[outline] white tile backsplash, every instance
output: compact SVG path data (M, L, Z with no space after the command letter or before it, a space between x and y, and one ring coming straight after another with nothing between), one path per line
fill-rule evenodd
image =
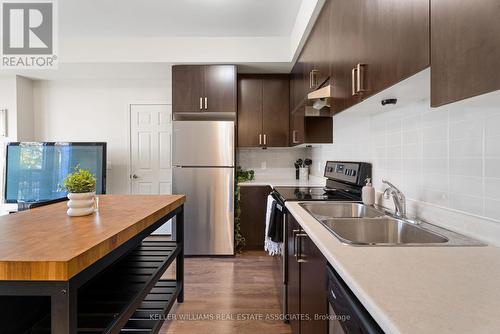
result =
M311 148L270 148L266 149L256 148L241 148L237 150L237 164L244 169L250 169L254 170L257 176L275 176L293 178L295 177L295 173L294 162L299 159L311 158Z
M429 96L419 101L403 101L399 107L392 107L386 111L377 103L373 103L373 112L366 112L366 105L359 110L355 107L334 116L334 145L318 145L312 149L313 175L322 175L324 165L327 160L352 160L367 161L373 164L374 185L378 191L383 191L382 178L390 180L404 191L409 199L421 206L429 205L481 217L500 225L500 91L437 108L430 108ZM425 212L436 212L434 208Z

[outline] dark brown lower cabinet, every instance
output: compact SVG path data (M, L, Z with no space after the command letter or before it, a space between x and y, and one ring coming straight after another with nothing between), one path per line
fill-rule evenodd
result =
M327 261L314 243L300 227L297 221L290 214L288 217L288 235L287 239L288 247L288 308L292 330L294 334L326 334L328 331L328 323L325 317L328 313L327 288Z
M296 236L301 230L300 226L296 220L290 215L288 215L287 242L287 246L288 252L287 256L288 266L287 288L288 292L288 313L290 317L290 324L292 328L292 332L296 334L300 333L300 290L300 265L295 256L296 252Z
M328 324L324 316L328 313L327 304L327 274L326 270L327 262L320 251L309 237L305 233L301 233L298 239L300 254L298 255L300 263L300 276L301 296L300 303L301 313L308 318L306 321L301 321L300 330L300 334L316 334L327 333L328 328Z
M246 243L245 249L250 250L263 249L264 245L265 222L267 202L267 198L271 191L270 186L242 186L240 189L240 207L241 213L240 217L241 233L245 237Z

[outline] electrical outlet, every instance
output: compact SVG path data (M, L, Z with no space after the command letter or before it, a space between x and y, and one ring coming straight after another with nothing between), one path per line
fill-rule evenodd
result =
M262 161L261 164L261 169L263 170L267 169L267 162L266 161Z

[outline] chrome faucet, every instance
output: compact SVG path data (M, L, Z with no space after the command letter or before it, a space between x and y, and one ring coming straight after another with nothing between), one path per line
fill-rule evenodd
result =
M382 182L388 186L384 191L384 197L385 199L389 199L391 195L393 199L395 207L395 211L396 215L404 219L406 218L406 200L404 194L396 187L390 182L386 180L382 180Z

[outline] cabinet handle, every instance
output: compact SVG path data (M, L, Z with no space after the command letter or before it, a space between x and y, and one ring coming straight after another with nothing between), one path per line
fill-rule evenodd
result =
M263 139L264 145L267 145L267 137L265 133L263 137L264 141Z
M317 71L319 70L315 69L311 71L312 79L312 87L310 88L313 88L317 86L318 84L316 78L316 74L319 72Z
M259 145L262 145L262 134L259 134Z
M294 130L292 132L292 142L293 144L297 144L299 142L296 140L296 136L297 132L298 131Z
M357 88L356 92L358 93L365 92L366 90L365 86L364 88L364 83L365 73L364 69L366 65L366 64L359 63L358 65L357 63Z
M356 88L357 84L356 86L356 73L357 69L356 67L352 69L352 94L353 96L357 95Z
M200 97L200 110L204 109L203 108L203 104L202 97Z
M298 233L296 235L298 250L296 256L296 258L297 262L302 263L307 262L303 257L301 243L300 238L308 237L309 236L305 233Z
M208 101L207 103L208 99L206 96L204 99L205 109L209 108L208 107Z
M295 229L292 231L293 239L294 239L293 242L293 254L295 258L297 256L296 245L297 237L296 239L296 234L300 232L300 229Z

